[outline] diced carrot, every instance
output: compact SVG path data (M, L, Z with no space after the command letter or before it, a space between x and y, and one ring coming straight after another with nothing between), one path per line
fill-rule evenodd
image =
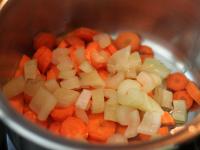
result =
M81 28L76 29L74 33L75 33L76 36L86 41L92 41L93 37L96 33L96 31L92 29L84 27L79 27Z
M108 121L104 120L103 114L98 114L94 115L90 115L89 117L88 128L88 133L90 138L95 140L104 141L105 141L111 136L115 133L116 128L116 124L114 122L110 121Z
M152 55L153 57L154 54L152 48L150 48L150 47L145 45L141 45L139 49L139 54L144 55Z
M118 124L116 129L116 133L118 133L124 135L125 132L127 128L127 126L123 126L119 124Z
M59 71L57 67L52 65L50 69L47 73L47 80L53 79L57 79L59 74Z
M152 92L151 90L148 94L148 96L152 97L153 99L154 95L153 90Z
M169 128L167 127L160 127L158 131L158 134L162 136L165 136L169 134Z
M75 109L74 105L70 105L70 106L62 108L54 108L50 115L51 115L51 118L56 121L62 121L66 119L67 117L72 116L75 110Z
M128 32L124 32L120 33L115 41L115 43L117 47L118 48L120 49L125 47L129 45L131 45L132 51L135 51L139 49L140 43L141 42L140 38L136 33Z
M40 33L37 35L36 36L34 39L34 47L35 49L39 49L39 48L44 46L50 48L48 49L53 49L55 47L56 43L56 38L53 34L49 33L42 32L44 33Z
M37 59L39 68L42 73L45 73L46 72L48 68L51 63L52 55L52 53L50 49L46 47L39 47L41 48L37 49L36 53L34 54L34 58L35 58Z
M42 121L37 119L36 124L39 125L39 126L44 128L47 129L49 125L48 120Z
M143 55L140 55L142 63L146 60L145 59L149 58L153 58L153 55L145 54L141 54Z
M105 80L107 79L109 74L108 71L107 71L104 69L100 69L99 68L98 73L104 81Z
M179 91L185 89L186 86L188 82L188 80L184 74L179 72L174 73L170 74L167 78L166 85L167 83L167 88L173 91Z
M171 115L167 112L164 112L162 116L161 117L161 121L162 125L167 125L168 126L173 125L171 126L175 125L175 121Z
M29 58L28 56L24 54L21 59L19 63L19 69L23 70L24 68L25 63L30 60L30 56Z
M22 113L23 113L24 102L23 95L24 94L20 94L16 96L11 98L9 101L10 104L17 112Z
M151 139L151 135L148 135L140 133L139 132L138 137L141 141L149 141Z
M28 105L25 104L23 108L23 114L27 112L27 111L31 111L31 110Z
M61 135L62 136L67 138L74 139L78 140L87 138L88 136L88 132L87 128L85 124L81 119L74 117L68 117L67 119L62 122L60 131Z
M91 54L93 51L97 51L100 47L98 43L96 42L90 42L87 46L85 52L85 56L87 60L91 63Z
M50 123L49 127L49 131L56 135L60 135L61 123L59 122L54 122Z
M29 104L32 99L32 97L24 93L24 102L27 104Z
M174 92L173 96L173 100L184 100L186 104L187 109L190 109L193 103L193 99L191 97L187 92L188 91L183 90L182 91L178 91Z
M28 119L30 121L34 123L38 122L37 121L37 116L33 111L29 110L24 113L24 117Z
M85 47L85 45L84 41L82 41L79 37L75 36L68 36L64 38L66 39L64 40L68 43L70 43L68 44L75 48Z
M58 48L65 48L69 46L69 44L64 40L63 40L59 43Z
M14 76L14 77L18 78L17 77L23 76L23 70L21 69L17 69Z
M189 81L185 88L189 95L193 98L196 103L198 103L199 106L200 104L200 91L198 87L196 86L198 85L194 85L196 84L191 81Z
M106 49L111 55L114 54L117 50L117 48L113 45L115 44L110 44Z

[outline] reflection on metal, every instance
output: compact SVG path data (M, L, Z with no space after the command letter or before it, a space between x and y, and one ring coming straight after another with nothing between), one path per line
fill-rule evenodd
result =
M8 0L1 0L3 1L0 0L0 10L1 10Z

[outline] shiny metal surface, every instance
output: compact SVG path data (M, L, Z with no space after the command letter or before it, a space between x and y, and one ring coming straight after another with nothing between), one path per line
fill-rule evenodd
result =
M0 11L0 81L1 85L11 77L22 53L32 54L32 39L34 35L41 31L50 31L56 34L61 34L66 30L68 31L77 27L83 26L90 27L103 31L108 32L114 35L118 32L125 30L136 31L144 37L143 42L153 47L158 57L172 69L183 71L189 77L194 80L200 85L199 81L200 77L200 24L200 1L198 0L147 0L85 0L23 0L8 0ZM139 144L132 144L124 146L109 146L91 145L84 143L79 143L58 138L34 126L15 113L7 104L5 99L1 95L0 100L0 117L8 127L30 142L22 142L24 145L24 149L34 147L33 149L42 149L46 148L51 149L90 149L150 149L176 144L182 142L195 136L200 133L200 116L197 116L198 110L190 114L190 124L186 125L182 131L174 135Z

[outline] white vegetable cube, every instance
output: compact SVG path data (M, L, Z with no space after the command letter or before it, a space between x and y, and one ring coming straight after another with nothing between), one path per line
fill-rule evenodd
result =
M110 144L127 144L128 142L127 138L124 136L118 133L114 134L112 136L108 138L107 143Z
M69 69L65 69L65 70L60 71L58 77L61 79L68 79L75 76L76 72L75 70L71 69L67 70Z
M129 57L129 67L131 68L135 68L142 64L141 58L139 53L137 52L132 53Z
M131 107L125 106L120 105L117 109L116 115L117 117L117 122L122 125L128 125L130 121L130 116L129 115L130 113L133 109Z
M105 120L113 121L117 122L117 110L119 105L118 104L117 100L112 98L110 99L105 102L104 117Z
M56 65L60 63L65 61L68 56L69 50L66 48L57 48L53 50L52 53L52 63Z
M125 73L125 77L129 79L135 79L137 77L137 73L135 68L129 68Z
M66 58L65 56L65 60L61 62L57 65L57 68L61 71L65 70L69 70L73 68L73 66L74 68L73 63L69 57L67 56Z
M60 87L59 84L56 79L50 79L52 80L47 80L44 85L45 85L46 88L51 92L53 92Z
M143 117L143 119L138 127L137 132L138 130L138 133L146 134L148 135L152 135L156 134L161 125L161 113L159 112L146 112Z
M25 84L25 81L23 77L16 77L18 78L14 78L12 79L3 86L3 94L8 98L9 98L13 97L23 92Z
M93 38L94 41L98 42L101 48L105 48L111 44L111 39L109 35L105 33L101 33L96 35L93 37Z
M70 90L62 88L58 88L54 93L55 96L58 100L57 106L64 107L66 107L76 102L77 99L80 94L79 92L72 90Z
M77 48L75 52L76 57L80 62L81 63L85 61L85 49L81 47L79 48Z
M112 89L105 88L104 91L104 97L108 99L112 98L117 99L117 94L116 90Z
M86 72L84 73L88 73L94 70L93 66L87 61L83 61L80 65L79 67L81 71Z
M76 89L80 88L80 82L78 77L77 76L73 76L75 77L72 77L68 79L61 81L60 84L62 88L71 89Z
M34 96L31 101L29 106L30 106L31 109L36 113L37 113L39 121L40 120L45 120L49 117L48 116L52 110L53 110L57 103L57 100L53 94L52 94L46 89L42 87L40 87L40 88Z
M75 105L77 106L75 107L85 110L87 110L88 105L92 96L92 92L89 90L83 89L77 100Z
M26 80L29 79L35 79L37 75L37 62L34 58L33 60L29 60L29 61L25 63L24 68L24 76Z
M172 117L178 122L185 122L187 118L187 110L186 105L184 100L174 100L173 103L174 108L172 113Z
M103 89L94 89L96 90L92 90L92 105L91 107L92 113L102 113L104 110L104 94Z
M106 87L109 88L113 89L117 89L119 85L125 78L125 74L123 72L119 72L113 76L109 77L108 78L106 81Z

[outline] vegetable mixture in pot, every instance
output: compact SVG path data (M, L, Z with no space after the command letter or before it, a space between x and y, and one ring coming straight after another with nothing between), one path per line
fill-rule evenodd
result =
M129 32L121 32L114 40L109 34L96 31L92 29L81 27L61 37L56 37L50 33L41 33L36 36L33 41L35 52L32 56L23 55L20 61L14 77L3 87L3 93L9 99L9 103L19 112L30 121L47 129L54 134L71 139L95 143L128 143L129 139L136 142L146 141L156 137L164 136L170 134L169 130L178 124L183 124L187 119L187 114L194 105L200 105L200 90L194 82L189 80L182 72L172 72L159 60L155 58L152 48L147 45L141 45L141 37L135 33Z

